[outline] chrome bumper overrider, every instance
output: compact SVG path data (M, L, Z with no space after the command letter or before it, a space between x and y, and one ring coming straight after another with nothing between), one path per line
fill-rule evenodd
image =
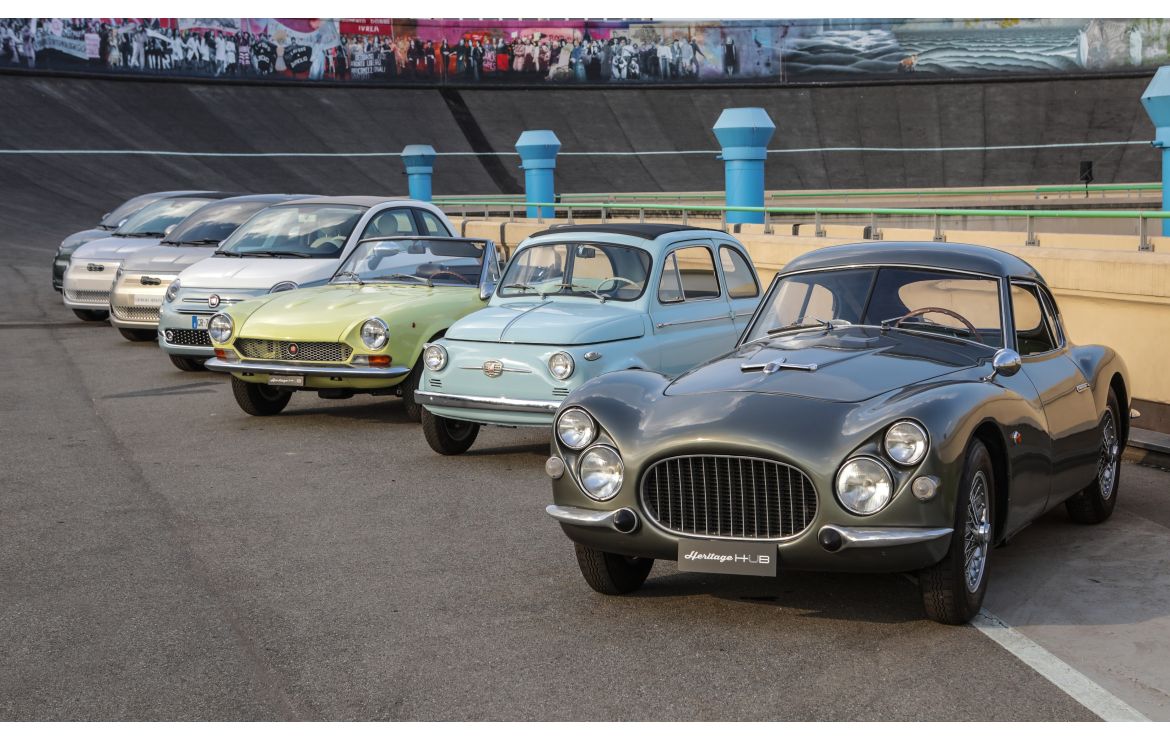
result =
M513 399L502 397L489 397L427 392L415 390L415 399L417 403L429 406L470 409L508 411L543 412L553 413L558 410L561 404L557 401L540 401Z
M329 377L379 379L392 379L402 377L410 373L411 368L398 366L384 367L358 367L346 365L293 365L287 364L244 361L229 361L213 358L205 362L206 369L220 372L311 376L316 377Z
M953 528L871 527L845 527L833 525L824 525L817 534L827 531L835 532L841 539L841 544L836 553L851 548L880 548L923 543L949 535L953 532Z
M575 507L552 505L548 505L545 510L547 514L560 522L579 526L617 529L614 523L614 517L622 510L600 511Z

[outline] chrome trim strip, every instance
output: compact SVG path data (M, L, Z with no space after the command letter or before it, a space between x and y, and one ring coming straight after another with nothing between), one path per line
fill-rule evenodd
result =
M1077 385L1075 389L1077 393L1081 393L1089 389L1091 385L1087 382Z
M721 316L685 320L670 322L664 322L655 324L655 328L663 328L675 326L710 322L713 321L721 321L725 320L730 321L732 318L730 314L720 315Z
M504 365L501 369L501 373L508 372L528 374L532 374L533 370L522 368L511 368ZM479 371L483 372L483 364L475 366L459 366L459 369Z
M561 523L585 527L606 528L617 530L613 522L614 518L620 509L611 511L598 511L576 507L553 505L548 505L545 509L547 514Z
M378 379L392 379L401 377L410 373L411 369L406 367L394 366L383 368L359 367L344 365L297 365L243 361L232 362L213 357L205 365L206 369L220 372L273 374L286 375L300 375L316 377L332 377Z
M818 536L826 530L835 532L841 537L842 545L836 552L840 552L850 548L877 548L924 543L952 534L953 528L881 527L844 527L833 525L824 525L818 532Z
M560 402L541 401L517 399L511 399L503 397L487 397L426 392L421 390L415 390L415 403L431 406L467 409L536 412L556 412L561 406Z

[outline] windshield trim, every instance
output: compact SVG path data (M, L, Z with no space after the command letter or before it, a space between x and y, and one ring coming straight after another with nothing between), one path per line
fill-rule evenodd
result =
M1007 330L1009 318L1005 298L1005 285L1007 281L1004 277L995 274L950 267L937 267L928 265L879 262L863 263L856 263L778 272L774 277L771 283L737 341L737 347L756 342L763 337L752 340L747 339L754 329L768 303L782 280L790 276L846 270L871 268L877 271L884 268L907 269L941 272L970 276L994 281L997 287L1001 328L1001 344L997 345L931 332L921 332L899 326L898 330L914 334L939 338L960 340L973 345L995 349L1007 348L1014 349L1014 336ZM875 278L870 287L870 291L866 298L865 304L867 311L872 298L877 276L875 271ZM854 327L876 326L864 324L850 324Z
M492 240L460 236L440 236L404 235L395 237L375 237L359 239L338 269L329 279L328 285L357 285L384 284L414 286L421 285L430 288L442 287L482 289L489 282L488 277L492 265L498 266L496 246ZM484 254L480 264L478 276L475 283L451 283L443 282L436 284L431 280L419 279L424 282L385 278L359 278L361 282L351 280L334 283L334 278L343 273L341 269L353 256L363 243L378 241L424 241L470 242L482 245Z
M499 284L495 294L506 300L539 297L546 301L555 298L588 298L597 302L596 296L565 292L540 293L534 290L505 295L502 293L508 272L518 256L531 249L562 245L604 246L639 251L646 255L649 261L646 271L646 278L641 290L635 298L623 299L607 296L605 302L635 303L643 299L653 279L656 265L653 253L639 246L606 241L565 240L549 239L533 243L516 250L501 269Z

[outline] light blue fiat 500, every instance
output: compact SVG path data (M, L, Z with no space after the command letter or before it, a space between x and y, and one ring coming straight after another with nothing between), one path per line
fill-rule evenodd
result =
M488 306L454 323L443 337L424 349L425 370L415 398L424 408L422 422L427 441L437 453L462 454L474 443L481 425L549 426L564 398L583 383L604 373L636 367L674 376L732 348L760 299L759 279L743 245L723 231L665 224L559 226L530 236L516 250Z

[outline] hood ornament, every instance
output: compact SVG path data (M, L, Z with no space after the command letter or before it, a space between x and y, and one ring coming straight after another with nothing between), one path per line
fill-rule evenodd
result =
M766 363L753 363L741 364L741 372L752 372L761 371L767 375L775 373L783 369L797 370L809 372L816 371L819 366L815 363L805 364L791 363L787 362L787 359L782 357L777 360L773 360Z

